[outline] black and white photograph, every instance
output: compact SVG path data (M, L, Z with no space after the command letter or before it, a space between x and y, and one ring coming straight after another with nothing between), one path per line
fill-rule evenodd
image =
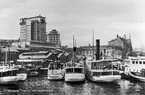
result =
M0 95L145 95L145 0L0 0Z

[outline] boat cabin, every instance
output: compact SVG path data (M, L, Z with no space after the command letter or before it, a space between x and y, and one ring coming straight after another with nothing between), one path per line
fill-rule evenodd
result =
M8 69L10 70L0 70L0 77L15 76L16 76L16 75L18 71L19 70L14 69L16 70L12 69Z
M117 69L117 65L118 65L120 61L118 60L96 60L98 61L93 61L89 63L91 65L91 69L94 70L98 70L99 69L104 70Z
M55 69L63 69L64 68L64 64L59 62L54 61L56 62L50 62L49 65L48 69L50 70Z
M65 72L69 74L70 73L84 73L84 69L80 67L67 67L66 69L65 67Z
M126 71L131 70L129 71L137 72L141 72L142 69L145 69L145 57L130 57L124 61L125 64L127 68L125 68ZM128 69L128 67L129 67L129 68Z

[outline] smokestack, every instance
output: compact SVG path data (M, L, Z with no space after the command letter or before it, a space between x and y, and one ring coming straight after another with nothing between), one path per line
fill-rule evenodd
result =
M124 39L128 39L126 37L126 34L124 34Z
M99 60L100 58L100 39L96 39L96 60Z

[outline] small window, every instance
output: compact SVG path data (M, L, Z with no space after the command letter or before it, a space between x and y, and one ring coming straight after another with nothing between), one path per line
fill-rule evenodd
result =
M136 64L138 64L138 61L136 61Z
M140 64L142 64L142 61L140 61Z
M145 61L142 63L145 64Z
M136 61L132 61L133 65L135 62Z

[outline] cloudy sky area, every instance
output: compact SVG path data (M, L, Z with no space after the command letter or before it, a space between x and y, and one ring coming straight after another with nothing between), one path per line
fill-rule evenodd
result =
M0 7L0 38L16 38L16 39L20 37L20 25L19 27L20 18L35 16L40 15L45 16L47 21L47 32L48 32L53 29L57 29L60 32L61 36L62 44L65 45L72 46L72 35L74 34L77 41L77 46L87 45L92 43L92 31L94 30L95 34L95 38L99 38L101 40L101 44L107 44L109 40L116 38L116 35L124 36L124 34L127 34L127 38L128 37L130 33L134 49L136 47L144 47L145 45L145 0L1 0Z

